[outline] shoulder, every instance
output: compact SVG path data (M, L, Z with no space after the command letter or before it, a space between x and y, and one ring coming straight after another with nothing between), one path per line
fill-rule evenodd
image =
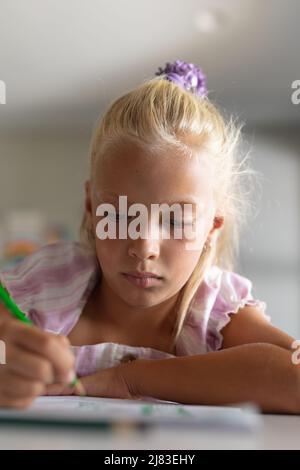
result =
M241 301L251 300L253 284L250 279L236 272L222 269L215 265L210 268L207 274L205 281L210 290L211 294L213 293L215 300L213 307L214 312L222 311L228 307L235 310L241 306Z
M97 272L97 257L86 247L82 243L74 241L65 241L42 246L41 248L27 257L12 268L4 270L0 273L0 281L6 288L23 311L28 313L29 309L44 312L58 310L64 308L71 299L76 300L80 299L90 279Z
M37 283L36 288L40 287L41 281L52 281L54 274L59 276L63 270L65 279L68 276L74 277L81 270L95 264L95 256L81 243L74 241L66 242L61 242L45 245L25 258L14 267L2 270L0 274L0 280L10 284L11 288L16 283L22 283L28 287L28 281Z
M271 319L265 313L267 305L265 301L253 297L253 284L250 279L236 272L223 269L213 264L207 271L204 278L192 300L187 316L186 322L190 332L190 335L194 337L193 342L194 348L197 344L198 351L205 352L220 349L222 344L223 338L221 332L222 328L229 322L232 314L238 313L240 309L248 305L256 306L267 319Z
M192 300L190 312L191 316L201 308L210 312L214 311L215 312L222 311L228 307L235 310L241 303L241 299L247 300L252 297L252 281L246 277L235 272L226 270L221 268L216 265L212 265L207 271L202 282L198 288Z

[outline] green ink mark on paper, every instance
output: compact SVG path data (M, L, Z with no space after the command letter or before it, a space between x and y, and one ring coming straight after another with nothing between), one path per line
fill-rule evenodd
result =
M143 405L142 404L141 409L142 414L147 415L148 415L152 414L153 410L153 406L151 405Z
M178 414L185 415L190 415L190 413L184 408L180 406L177 408L177 410Z

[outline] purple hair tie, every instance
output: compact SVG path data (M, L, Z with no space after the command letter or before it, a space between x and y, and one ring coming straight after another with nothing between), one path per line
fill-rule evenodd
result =
M189 63L179 60L174 61L176 62L170 63L167 62L165 68L159 67L158 72L154 73L157 75L166 74L166 79L173 82L187 90L195 93L199 96L203 97L207 96L206 77L202 70L198 67L192 63Z

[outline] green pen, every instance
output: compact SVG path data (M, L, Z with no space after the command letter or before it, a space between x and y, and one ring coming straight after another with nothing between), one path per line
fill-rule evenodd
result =
M4 304L7 309L11 312L13 316L20 320L24 323L31 325L33 325L33 323L19 308L14 302L11 297L7 290L0 284L0 299ZM85 390L82 384L76 375L72 381L69 385L69 386L74 387L76 387L80 395L86 395Z

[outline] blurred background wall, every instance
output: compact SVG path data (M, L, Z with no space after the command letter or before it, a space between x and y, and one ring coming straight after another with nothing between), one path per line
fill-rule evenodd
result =
M300 2L272 0L207 1L185 0L119 1L91 0L87 2L64 0L43 0L43 4L37 0L0 0L1 13L0 24L0 81L5 84L5 98L0 103L0 258L4 264L4 245L20 231L16 220L28 220L30 230L47 241L76 238L83 210L84 184L88 168L88 147L92 128L99 114L105 110L111 101L154 74L158 67L177 58L198 64L207 75L210 98L228 115L232 113L243 121L245 137L250 144L253 167L264 175L256 213L243 237L238 271L252 280L255 296L265 300L274 324L296 337L300 337L299 250L300 213L299 209L300 165L300 105L292 102L292 84L300 79L299 46L299 29ZM16 246L12 246L10 256L16 256ZM31 248L18 246L20 251Z

